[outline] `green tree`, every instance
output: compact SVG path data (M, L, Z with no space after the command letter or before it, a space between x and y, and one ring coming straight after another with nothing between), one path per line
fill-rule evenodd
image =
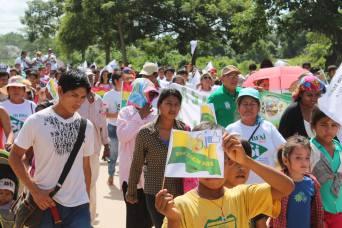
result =
M62 18L60 27L58 33L58 40L61 47L63 51L69 55L75 51L79 51L82 57L82 61L84 61L87 48L94 42L95 32L89 25L92 25L89 22L91 19L84 14L84 10L82 4L82 0L70 0L65 3L65 13Z
M342 0L328 0L330 1L322 0L311 1L305 0L281 1L269 0L258 0L259 4L268 9L267 13L270 20L276 23L278 29L284 31L289 34L292 33L298 33L298 31L311 31L317 34L323 34L332 41L331 50L330 54L327 57L326 65L342 61Z
M48 1L40 0L27 1L28 7L23 18L21 18L21 23L25 25L25 30L28 37L31 42L37 39L42 38L54 37L59 26L60 18L63 13L63 1L59 0L46 0Z

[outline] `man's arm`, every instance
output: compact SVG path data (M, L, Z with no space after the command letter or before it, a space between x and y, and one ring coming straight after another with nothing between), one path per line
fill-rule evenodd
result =
M90 193L91 177L91 172L90 161L90 157L88 156L84 157L83 158L83 167L85 179L86 186L86 190L88 195L88 197L90 197Z
M0 109L0 119L1 125L4 131L6 138L7 138L6 142L6 146L8 146L8 147L13 144L14 140L14 135L11 126L10 118L9 115L5 109L1 108Z
M49 195L49 193L53 190L43 190L39 189L37 185L36 185L28 174L28 172L24 164L23 158L26 152L26 150L14 144L14 145L10 153L9 159L9 163L16 175L23 183L29 190L32 195L33 199L40 209L45 210L50 207L54 207L55 205L54 201L52 199Z
M265 165L253 160L253 159L246 155L244 150L239 139L234 135L225 133L223 137L223 147L225 152L229 157L229 158L246 167L249 168L262 178L271 186L272 200L279 200L284 197L289 195L293 191L294 185L293 181L288 177L275 169L269 166Z

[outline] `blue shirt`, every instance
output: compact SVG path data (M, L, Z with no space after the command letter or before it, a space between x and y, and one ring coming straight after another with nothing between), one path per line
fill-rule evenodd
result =
M309 177L305 176L303 180L299 182L295 182L295 187L294 191L290 194L287 207L287 228L311 228L311 202L313 197L315 193L314 184L313 180Z

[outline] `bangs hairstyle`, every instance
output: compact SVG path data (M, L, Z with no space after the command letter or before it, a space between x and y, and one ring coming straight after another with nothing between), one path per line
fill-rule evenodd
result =
M116 81L120 80L120 78L121 78L123 73L113 73L111 76L111 80L113 85L117 84L116 83Z
M318 121L326 117L328 117L327 115L318 108L318 106L315 106L312 112L311 119L311 127L317 126L315 125L319 122Z
M60 80L59 78L58 84L62 89L63 93L74 90L80 88L85 88L88 94L90 92L91 88L88 78L84 72L83 71L75 70L71 70L62 74Z
M176 89L170 88L169 89L165 89L160 93L159 98L157 103L157 107L159 108L163 101L167 98L171 96L173 96L177 98L181 105L182 101L182 97L181 93Z
M282 169L286 172L288 172L286 165L284 163L284 158L289 159L290 155L291 155L295 148L299 147L303 147L311 151L310 141L307 138L303 136L297 135L295 135L288 138L286 143L279 147L277 155L277 159Z

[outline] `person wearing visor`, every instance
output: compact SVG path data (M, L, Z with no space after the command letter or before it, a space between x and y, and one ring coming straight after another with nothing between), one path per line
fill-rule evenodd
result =
M200 79L200 83L198 87L198 90L202 93L200 94L204 94L208 96L213 92L212 85L213 80L210 73L206 73L202 74Z
M140 175L135 187L136 191L137 202L134 204L128 203L126 196L128 185L129 174L136 142L136 138L140 128L144 125L156 119L157 115L157 110L150 105L158 95L158 92L152 82L145 78L137 78L132 85L132 92L128 98L127 106L120 110L117 119L117 129L116 131L119 142L119 173L120 185L123 192L124 198L126 205L126 228L133 228L137 227L148 228L152 227L152 223L146 206L143 177Z

